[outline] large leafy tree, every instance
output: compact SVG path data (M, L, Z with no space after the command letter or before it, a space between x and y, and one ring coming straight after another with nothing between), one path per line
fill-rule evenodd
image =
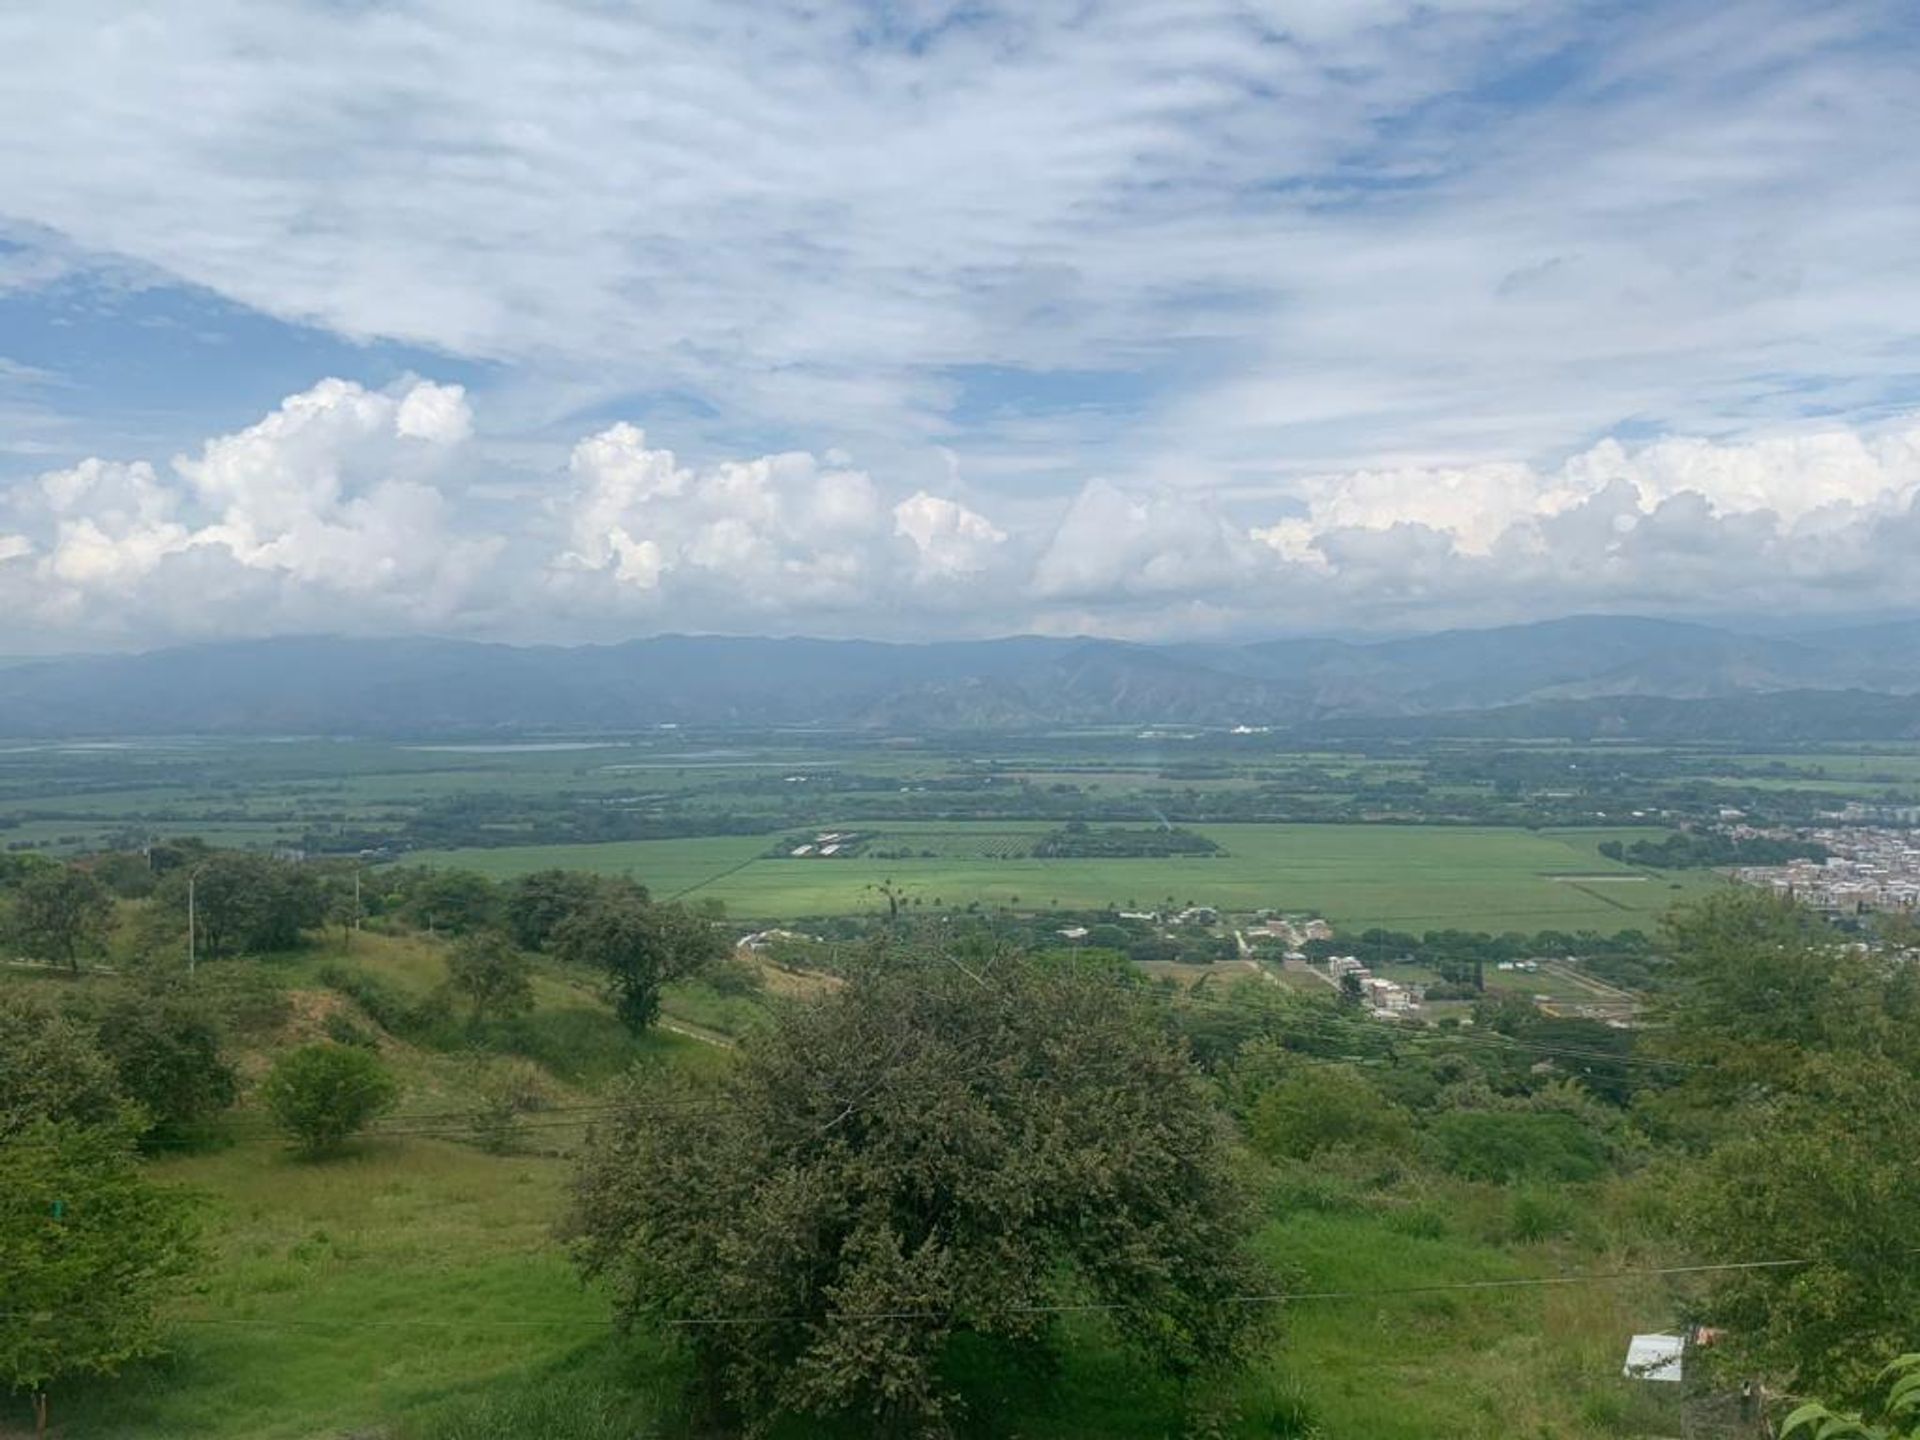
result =
M1780 1433L1782 1440L1798 1435L1814 1440L1920 1440L1920 1352L1911 1352L1898 1356L1883 1369L1878 1379L1885 1384L1885 1391L1874 1408L1878 1413L1871 1419L1856 1413L1836 1412L1820 1400L1800 1404L1785 1417Z
M48 1387L73 1376L109 1373L126 1360L150 1353L158 1347L156 1307L196 1259L186 1199L145 1180L133 1149L147 1118L118 1092L112 1066L96 1047L91 1029L26 999L0 1000L0 1392L30 1391L44 1428Z
M155 891L156 913L167 917L167 930L186 927L190 887L197 953L204 959L239 953L265 953L287 950L298 945L303 931L319 927L326 921L326 896L317 873L295 862L235 852L216 852L208 859L169 870Z
M119 1123L126 1115L126 1103L111 1062L101 1053L88 1027L28 997L0 994L0 1139L42 1119L89 1125Z
M1683 1079L1646 1112L1705 1155L1682 1171L1678 1211L1692 1247L1706 1259L1739 1267L1756 1257L1796 1263L1732 1269L1716 1276L1703 1300L1701 1316L1730 1332L1716 1353L1843 1399L1865 1398L1874 1357L1893 1353L1920 1313L1920 1108L1920 969L1894 952L1846 944L1807 913L1765 895L1733 892L1678 914L1670 928L1676 986L1653 1042L1688 1065Z
M1706 1318L1728 1329L1728 1352L1802 1390L1815 1389L1853 1402L1864 1398L1875 1360L1899 1350L1920 1312L1920 1078L1882 1058L1830 1054L1806 1062L1795 1089L1751 1110L1733 1136L1717 1146L1684 1187L1681 1215L1694 1251L1709 1261L1741 1264L1757 1257L1805 1263L1726 1272L1707 1298Z
M501 906L500 890L491 880L474 872L458 870L430 870L412 872L401 909L410 922L437 933L461 935L491 927L498 922Z
M157 1352L162 1339L156 1311L198 1261L190 1200L179 1192L155 1185L143 1175L133 1146L138 1127L130 1121L93 1125L39 1118L0 1140L0 1173L6 1176L4 1203L0 1203L0 1325L0 1389L31 1392L44 1429L50 1387L78 1376L109 1374L128 1361Z
M78 970L81 958L104 950L112 924L113 908L111 895L91 874L74 866L42 866L29 871L14 887L12 927L14 942L27 956Z
M577 1253L586 1271L609 1282L621 1316L682 1326L714 1398L754 1425L788 1412L841 1417L874 1434L940 1434L959 1408L942 1367L960 1337L1023 1352L1042 1350L1064 1306L1098 1309L1146 1360L1179 1377L1235 1363L1258 1311L1232 1298L1265 1285L1242 1251L1245 1210L1229 1169L1220 1120L1186 1058L1144 1002L1099 977L1004 960L991 968L935 961L863 972L838 992L791 1013L749 1043L712 1104L665 1104L645 1096L593 1146L577 1184Z
M506 926L516 943L526 950L544 951L557 928L572 916L591 907L607 892L623 888L641 903L647 899L646 890L582 871L549 868L520 877L507 888L503 909Z
M508 937L498 931L488 930L461 936L453 945L448 956L449 984L468 1003L475 1025L489 1018L520 1014L532 1008L534 1001L529 962Z
M239 1089L237 1073L223 1054L221 1028L206 1012L206 1006L178 993L142 989L125 991L105 1000L94 1015L96 1040L113 1067L123 1092L147 1111L155 1136L163 1139L178 1138L232 1105Z
M552 933L549 948L563 960L603 970L618 1015L636 1034L650 1026L658 1016L660 986L689 975L726 956L730 948L727 938L709 918L679 905L649 903L642 892L612 890L559 924Z

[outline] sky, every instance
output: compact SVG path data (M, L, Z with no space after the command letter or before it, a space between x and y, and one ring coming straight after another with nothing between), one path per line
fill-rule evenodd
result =
M670 631L939 638L1029 632L1157 639L1415 631L1597 611L1795 623L1920 613L1920 11L1907 0L1573 3L1569 0L515 0L208 0L172 7L72 0L0 9L0 605L0 652L118 649L279 633L432 634L521 642L588 642Z

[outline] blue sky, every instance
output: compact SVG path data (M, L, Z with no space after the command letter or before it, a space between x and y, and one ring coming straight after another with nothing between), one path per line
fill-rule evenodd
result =
M1901 3L1577 4L1554 0L1215 0L587 5L577 3L201 4L172 11L85 1L0 16L0 602L25 619L16 649L118 646L297 627L569 640L699 628L904 636L1083 630L1135 636L1419 628L1596 608L1674 613L1886 614L1920 607L1906 549L1920 530L1920 168L1912 164L1920 17Z

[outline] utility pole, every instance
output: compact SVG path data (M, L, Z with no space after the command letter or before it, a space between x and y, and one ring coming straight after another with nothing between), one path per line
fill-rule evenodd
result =
M190 979L195 973L197 957L197 938L196 885L198 872L208 862L203 862L190 868L187 879L188 897L188 954Z

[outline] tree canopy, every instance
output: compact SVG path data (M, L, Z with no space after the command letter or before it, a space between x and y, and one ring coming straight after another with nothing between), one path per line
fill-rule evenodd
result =
M374 1054L356 1047L317 1043L288 1053L275 1064L262 1088L262 1095L274 1118L310 1156L328 1153L391 1108L399 1096L396 1083Z
M711 1104L666 1105L644 1096L592 1146L577 1184L575 1227L581 1265L610 1284L620 1315L681 1325L715 1397L752 1423L786 1411L849 1418L880 1434L938 1433L961 1405L941 1371L948 1346L964 1334L1020 1349L1043 1347L1062 1306L1090 1305L1151 1363L1182 1377L1235 1361L1259 1312L1228 1298L1263 1285L1242 1249L1246 1216L1217 1115L1186 1059L1144 1002L1101 976L1004 958L991 965L937 958L864 970L838 991L790 1014L748 1043Z
M490 1018L518 1015L532 1008L534 1001L529 962L506 935L494 930L482 930L459 937L448 954L449 984L470 1006L471 1017L476 1025Z
M70 865L49 865L30 869L13 888L12 939L27 956L77 970L81 958L104 950L113 918L112 896L90 873Z
M602 970L620 1020L636 1033L652 1025L658 1015L660 986L691 974L728 954L729 942L710 919L677 904L651 904L641 891L606 890L553 928L548 947L564 961Z
M0 1389L29 1390L42 1397L53 1384L73 1376L111 1373L127 1361L155 1353L161 1347L156 1308L199 1259L189 1199L183 1193L155 1185L142 1174L133 1148L138 1126L128 1119L99 1125L41 1118L0 1139L0 1171L6 1178L4 1203L0 1208L0 1349Z

